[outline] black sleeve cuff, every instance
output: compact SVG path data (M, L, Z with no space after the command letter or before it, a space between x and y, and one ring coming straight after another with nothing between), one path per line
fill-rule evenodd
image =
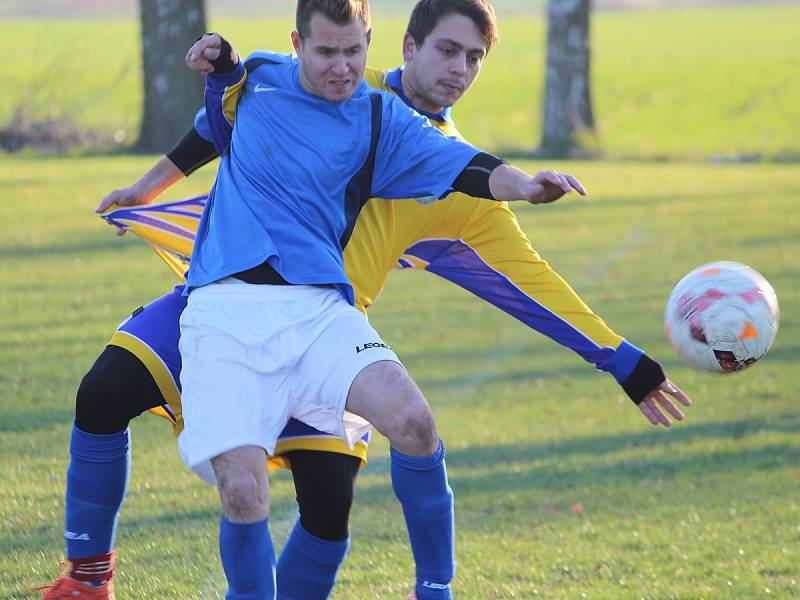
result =
M491 154L482 152L475 156L472 160L457 177L453 184L453 190L478 198L495 199L489 188L489 178L493 170L506 162L499 158Z
M639 404L643 401L646 396L665 381L666 377L660 365L644 353L629 376L621 384L624 390L634 403Z
M232 48L229 42L224 37L220 36L222 42L219 57L216 59L208 61L214 68L214 73L221 74L230 73L234 71L238 62L234 62L231 58Z
M213 143L206 140L200 136L193 127L184 137L166 156L187 176L199 168L210 162L219 155Z

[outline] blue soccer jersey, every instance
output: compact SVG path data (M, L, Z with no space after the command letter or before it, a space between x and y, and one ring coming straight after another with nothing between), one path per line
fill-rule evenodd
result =
M344 272L342 251L352 232L359 212L369 198L442 197L479 150L457 139L445 136L391 93L374 91L363 81L351 99L337 104L309 94L300 84L300 62L290 55L256 53L231 74L209 75L206 86L206 111L211 134L222 157L217 178L199 227L187 287L198 287L267 262L286 280L298 284L334 284L352 304L354 292Z

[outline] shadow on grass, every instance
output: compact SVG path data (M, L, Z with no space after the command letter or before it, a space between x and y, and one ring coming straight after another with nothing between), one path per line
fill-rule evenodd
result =
M713 440L740 441L747 437L769 432L800 433L800 414L788 413L768 419L760 418L692 425L677 425L670 432L652 430L645 432L591 437L571 438L555 442L487 446L448 450L448 466L451 471L451 479L460 497L481 496L492 490L507 492L533 490L556 492L581 486L604 485L610 486L650 484L677 477L690 478L730 472L763 471L789 464L800 465L800 446L777 443L710 452L706 450L691 451L687 448L691 443ZM382 503L391 492L391 485L376 479L385 478L389 469L389 458L370 459L368 470L360 478L358 503ZM590 466L573 466L578 457L594 461ZM674 450L674 456L653 455L647 451ZM608 456L624 451L625 456L608 461ZM636 456L636 449L642 449L642 456ZM461 471L481 470L475 474Z

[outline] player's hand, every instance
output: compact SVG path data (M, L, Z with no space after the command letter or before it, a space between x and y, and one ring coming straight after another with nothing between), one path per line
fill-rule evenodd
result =
M185 60L186 64L189 68L205 77L214 71L214 67L211 62L219 58L221 49L223 45L222 38L219 34L213 33L211 34L204 34L202 38L193 44L186 54ZM230 60L235 64L239 62L239 57L237 52L231 47Z
M524 198L533 204L549 203L557 200L566 194L575 191L582 195L586 195L587 191L577 178L568 174L564 174L551 170L549 171L541 171L531 178L526 183L524 189Z
M140 192L135 185L129 187L117 189L103 197L98 205L94 210L95 213L101 214L106 212L115 206L134 206L152 203L152 198ZM116 227L116 234L120 236L125 234L127 230L120 227Z
M676 406L672 399L676 400L685 407L691 406L692 402L683 392L667 378L664 382L652 391L638 405L639 409L652 425L656 426L661 425L665 427L670 427L671 423L670 416L677 421L683 420L684 416L683 412Z

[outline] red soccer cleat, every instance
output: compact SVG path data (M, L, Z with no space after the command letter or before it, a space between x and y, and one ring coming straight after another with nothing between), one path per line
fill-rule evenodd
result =
M115 600L113 580L109 580L101 586L96 586L73 579L66 574L68 567L66 562L61 563L62 574L56 581L48 585L35 588L31 591L44 591L45 593L40 600Z

